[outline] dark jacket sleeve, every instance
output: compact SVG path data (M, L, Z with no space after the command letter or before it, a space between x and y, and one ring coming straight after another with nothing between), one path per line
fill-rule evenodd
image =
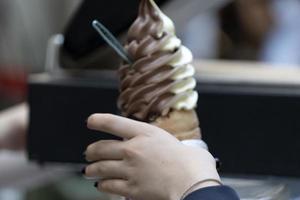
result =
M186 200L239 200L239 198L235 191L231 188L227 186L216 186L212 187L209 187L200 189L193 192L183 199Z

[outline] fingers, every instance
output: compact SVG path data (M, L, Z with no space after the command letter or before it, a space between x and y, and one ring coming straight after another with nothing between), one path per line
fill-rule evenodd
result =
M147 132L151 126L145 123L118 116L109 114L94 114L88 118L88 128L94 130L106 132L125 139L130 139L136 136L143 134Z
M86 152L85 151L86 156L86 160L90 162L98 161L103 160L121 160L124 156L124 151L122 150L124 143L125 142L114 140L103 140L92 144L88 146Z
M98 189L98 190L113 194L115 194L126 197L130 197L131 189L130 189L128 181L120 179L112 179L108 180L104 180L99 183L97 187Z
M101 179L121 179L126 180L128 176L127 177L128 170L124 169L126 168L123 162L124 161L99 161L101 162L94 163L90 165L85 168L85 176L93 178L94 177L101 177Z

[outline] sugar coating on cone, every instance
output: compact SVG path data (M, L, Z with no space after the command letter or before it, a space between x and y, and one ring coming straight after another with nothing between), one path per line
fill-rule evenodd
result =
M128 31L127 41L125 48L134 62L132 65L124 63L121 66L119 71L120 79L120 95L118 101L118 106L124 116L150 123L166 130L180 139L190 139L200 137L200 132L198 119L194 110L196 106L199 94L195 91L196 81L194 77L195 69L191 63L193 59L191 51L181 44L181 40L176 36L174 24L158 7L153 0L141 0L138 17Z

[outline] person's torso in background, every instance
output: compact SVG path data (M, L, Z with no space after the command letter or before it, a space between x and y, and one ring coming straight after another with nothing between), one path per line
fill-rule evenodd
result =
M61 32L68 18L80 1L81 0L42 0L44 1L36 0L0 0L0 11L1 15L0 24L1 27L0 32L0 65L3 69L6 66L25 67L30 71L40 71L44 68L45 52L48 40L51 35L56 33Z

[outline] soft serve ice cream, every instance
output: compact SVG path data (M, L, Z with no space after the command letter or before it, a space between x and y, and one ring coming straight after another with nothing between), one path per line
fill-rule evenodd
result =
M121 84L118 105L124 116L151 123L168 131L181 139L187 139L200 137L200 133L198 119L194 110L196 106L199 94L195 91L196 81L194 77L195 69L191 63L193 59L191 51L181 44L181 40L176 36L174 24L158 7L153 0L141 0L138 17L129 30L127 42L125 47L134 64L123 64L119 71Z

